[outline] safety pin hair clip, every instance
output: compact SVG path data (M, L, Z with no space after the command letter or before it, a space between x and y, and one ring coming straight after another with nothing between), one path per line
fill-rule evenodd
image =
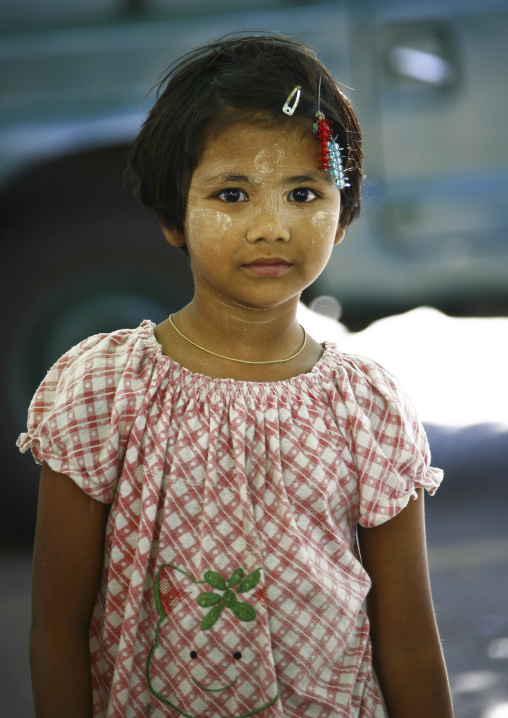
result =
M289 95L284 105L283 106L282 110L286 115L291 116L293 115L298 105L301 93L301 86L296 86ZM290 104L295 95L297 95L292 105Z

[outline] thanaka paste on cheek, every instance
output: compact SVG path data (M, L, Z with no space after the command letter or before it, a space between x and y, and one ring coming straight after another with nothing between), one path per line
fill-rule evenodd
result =
M320 210L315 213L311 219L312 224L316 229L320 228L323 233L327 233L331 231L337 223L339 215L335 211L331 210Z
M339 213L332 210L318 210L311 218L311 222L315 230L312 236L312 244L316 241L321 241L335 234L339 219Z
M210 240L214 240L215 244L219 244L230 227L232 223L232 219L226 214L217 210L209 209L200 209L190 207L188 211L186 223L186 239L192 250L202 260L206 262L210 251Z

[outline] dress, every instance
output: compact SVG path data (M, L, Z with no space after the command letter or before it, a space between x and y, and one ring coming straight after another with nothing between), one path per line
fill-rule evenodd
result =
M28 431L17 440L22 452L31 447L35 459L72 478L90 497L112 504L106 534L104 570L90 632L95 718L177 717L238 718L259 714L263 718L386 718L386 711L372 667L368 623L362 605L371 583L360 562L356 542L356 523L371 528L399 513L420 486L434 494L443 472L430 467L426 435L402 389L388 372L368 358L345 354L327 342L322 357L309 373L282 381L260 383L211 378L193 373L163 355L149 320L137 328L91 337L69 351L52 367L30 405Z

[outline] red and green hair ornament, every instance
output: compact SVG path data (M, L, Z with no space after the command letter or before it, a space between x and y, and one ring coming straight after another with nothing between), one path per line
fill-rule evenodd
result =
M350 187L350 184L344 173L341 155L341 148L333 136L331 127L333 122L326 119L320 108L321 76L319 82L317 111L315 115L316 121L313 126L313 131L320 143L321 168L330 176L339 190Z

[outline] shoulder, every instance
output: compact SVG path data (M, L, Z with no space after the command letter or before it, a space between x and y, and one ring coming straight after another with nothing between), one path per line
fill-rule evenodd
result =
M357 450L364 453L367 447L375 446L382 451L383 455L391 460L404 463L412 455L427 459L428 453L428 446L426 434L413 404L402 385L395 376L376 361L366 356L343 353L335 347L329 347L334 366L331 372L330 394L336 416L346 422L349 434Z
M406 506L410 497L416 496L416 488L423 488L433 494L442 480L442 471L430 466L430 452L425 432L413 404L400 383L391 373L376 361L366 356L343 353L335 347L330 347L330 355L333 359L331 396L338 425L342 428L355 460L359 478L360 492L360 524L364 526L378 525L393 516Z
M404 388L398 379L388 370L372 358L358 354L351 354L340 350L336 344L326 342L325 346L328 368L328 375L338 390L363 404L367 399L374 402L373 406L382 404L395 410L414 411L412 404Z
M56 426L69 421L74 424L81 415L103 417L109 414L113 405L124 394L143 394L143 390L149 385L157 353L157 343L153 335L153 323L145 321L137 329L127 329L91 336L69 350L51 367L35 393L30 405L28 415L28 430L33 433L51 415Z
M155 360L157 352L157 344L153 334L153 323L145 321L136 329L124 329L92 336L84 340L70 349L52 366L41 386L51 392L56 392L65 386L66 392L71 392L83 383L86 379L88 383L84 388L94 391L103 391L116 386L119 378L127 371L134 377L141 377L148 365Z
M46 462L53 470L71 477L94 498L110 501L119 463L122 459L126 440L151 384L158 346L153 334L152 322L143 322L140 327L92 336L73 347L54 364L37 390L29 407L27 429L18 439L18 446L22 452L31 449L37 463Z
M87 338L70 349L57 363L67 365L71 363L77 366L89 366L93 363L108 365L122 365L131 358L136 357L143 359L156 356L158 346L154 334L154 325L151 321L145 320L137 328L122 329L107 333L98 334Z

